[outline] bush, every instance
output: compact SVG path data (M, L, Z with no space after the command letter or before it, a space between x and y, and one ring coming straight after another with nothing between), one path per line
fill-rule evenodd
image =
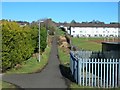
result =
M10 68L13 68L15 65L20 64L24 61L31 57L31 56L34 52L37 48L38 50L38 29L36 28L32 28L28 26L22 27L21 27L15 22L9 22L4 20L3 22L2 20L2 71L4 71ZM46 33L46 29L44 28L42 28L41 32L40 36L41 34L41 51L45 51L44 50L47 44L46 41L47 34Z
M47 44L46 39L47 41L47 32L45 28L43 27L42 26L40 33L40 49L42 53L45 49Z

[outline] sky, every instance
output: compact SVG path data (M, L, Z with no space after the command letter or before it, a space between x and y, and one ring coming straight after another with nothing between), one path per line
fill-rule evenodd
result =
M3 2L119 2L119 0L0 0Z
M37 21L39 19L47 18L51 18L56 22L72 22L70 21L74 20L78 22L88 21L88 22L93 20L97 20L102 21L106 23L114 22L118 22L118 2L2 2L2 19L9 19L14 20L29 21L27 22Z

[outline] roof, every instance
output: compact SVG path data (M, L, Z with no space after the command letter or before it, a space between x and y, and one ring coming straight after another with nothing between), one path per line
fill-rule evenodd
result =
M117 45L115 44L120 45L120 42L102 42L102 44L106 44Z
M120 27L119 24L97 24L89 23L85 24L81 23L79 24L73 24L69 26L74 27L114 27L115 28Z
M103 24L97 23L99 24L95 23L76 23L72 24L68 23L56 23L57 26L61 26L62 24L62 26L71 27L112 27L116 28L120 27L120 24L114 23L116 24Z

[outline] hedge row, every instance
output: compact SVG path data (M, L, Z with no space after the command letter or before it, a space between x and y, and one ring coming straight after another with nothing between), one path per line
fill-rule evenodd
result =
M46 44L47 36L47 30L43 27L41 27L40 36L40 49L42 53L46 47L47 43Z
M31 26L20 27L20 25L19 25L15 22L2 21L2 71L4 71L10 68L13 68L15 65L20 64L24 61L31 57L32 54L36 51L38 51L38 29L36 28L32 28L35 26L29 27ZM43 31L41 29L43 36L41 34L41 44L44 45L42 42L42 38L45 34L46 37L46 30L45 27ZM44 47L40 46L42 47L41 50L43 51L45 49L45 45ZM46 38L44 40L45 42L44 42L46 45L46 40L45 40Z

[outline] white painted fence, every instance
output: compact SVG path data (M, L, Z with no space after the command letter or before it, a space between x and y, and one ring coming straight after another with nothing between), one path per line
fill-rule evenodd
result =
M92 52L91 51L83 52L79 52L71 51L70 54L70 68L73 76L75 80L79 85L86 86L94 87L107 88L116 88L120 86L120 59L112 59L114 58L110 59L111 58L107 59L101 59L93 58L89 58L92 54ZM85 56L86 54L86 58Z

